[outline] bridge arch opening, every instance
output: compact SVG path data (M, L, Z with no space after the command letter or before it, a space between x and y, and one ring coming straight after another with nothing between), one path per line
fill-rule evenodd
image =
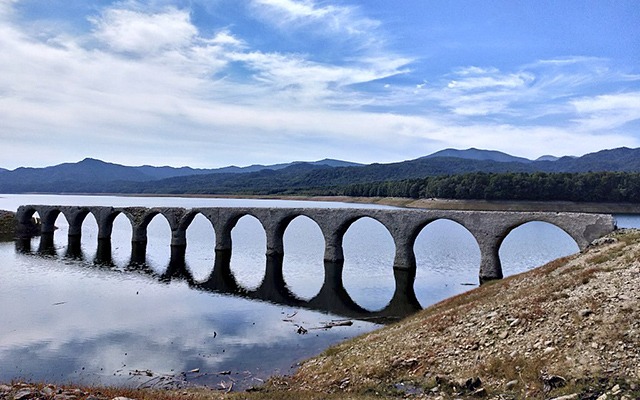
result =
M55 228L53 232L53 244L55 253L59 254L64 254L66 248L68 243L68 237L69 225L66 217L60 210L55 210L50 212L50 217L53 221L53 224Z
M395 244L393 238L388 230L381 222L369 217L362 217L352 222L343 237L343 252L344 256L343 279L343 284L350 297L360 306L370 311L377 311L383 309L392 299L395 289L395 280L393 272L393 266L395 254Z
M151 219L147 226L146 264L154 273L161 275L165 273L169 264L171 256L171 242L172 232L168 221L166 217L159 212L151 217Z
M81 221L81 236L80 241L82 256L85 260L91 260L95 259L97 248L98 224L96 219L92 212L88 212Z
M129 263L131 256L131 251L132 247L131 243L132 239L132 225L130 220L125 214L118 212L110 217L113 218L111 236L111 255L110 259L114 266L121 268L126 267Z
M234 227L231 231L232 247L230 266L233 275L237 283L247 290L253 290L258 288L264 279L265 275L266 261L266 234L263 225L256 217L247 214L238 219Z
M211 274L214 266L215 258L215 243L216 233L210 221L202 213L197 213L186 230L186 240L187 244L185 256L186 268L196 282L203 282L207 280Z
M417 267L414 288L416 296L422 307L426 307L444 299L471 289L479 285L478 278L481 257L479 245L469 230L459 223L449 219L439 219L429 223L421 229L414 243L414 251Z
M504 277L526 271L545 264L555 259L579 252L579 248L574 239L566 232L557 226L547 222L533 221L520 225L509 231L508 235L504 238L500 245L499 252Z
M325 245L325 240L322 232L317 223L310 218L302 215L296 217L288 224L283 237L284 245L283 276L289 290L298 298L308 300L314 297L320 290L324 281L324 265L323 260Z

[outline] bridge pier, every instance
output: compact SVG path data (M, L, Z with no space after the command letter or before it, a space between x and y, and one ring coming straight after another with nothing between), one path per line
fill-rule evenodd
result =
M112 256L112 252L111 237L104 238L98 237L97 249L95 258L95 262L98 264L109 266L113 264Z
M480 247L481 255L481 262L479 276L479 282L482 284L493 280L502 279L503 275L501 263L499 255L499 247L495 247L490 244L485 244Z
M54 242L54 232L43 232L40 236L40 241L38 249L38 252L45 255L56 255L55 247Z
M406 315L421 310L422 308L415 294L414 285L416 273L416 269L394 268L395 290L392 298L390 302L384 310L385 314L392 315Z
M73 258L77 259L82 257L81 241L81 235L68 235L68 241L67 248L66 257Z
M334 231L327 234L325 234L325 244L324 261L329 263L340 264L344 262L343 243L343 238L344 232Z

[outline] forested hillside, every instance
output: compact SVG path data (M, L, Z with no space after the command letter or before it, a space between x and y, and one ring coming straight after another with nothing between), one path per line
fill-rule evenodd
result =
M361 165L335 160L326 160L310 163L300 162L270 166L253 171L254 166L244 168L242 173L231 167L211 171L164 167L129 167L88 159L76 164L67 164L41 169L22 168L14 171L0 171L0 193L115 193L138 194L303 195L385 196L419 198L530 200L556 200L602 202L640 202L640 149L622 148L602 151L580 157L563 157L556 160L533 161L510 156L499 152L472 149L460 151L450 149L425 157L397 163Z

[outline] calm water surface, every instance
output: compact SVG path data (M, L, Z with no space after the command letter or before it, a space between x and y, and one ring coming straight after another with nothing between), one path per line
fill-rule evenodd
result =
M157 278L167 269L170 252L170 227L161 215L154 218L148 228L147 273L128 271L131 252L131 227L125 216L116 217L112 239L112 267L95 265L97 224L90 214L83 224L81 257L67 257L67 222L61 215L56 222L55 254L38 255L38 238L33 239L31 253L19 253L12 242L0 243L0 306L3 310L0 326L0 381L22 379L92 384L145 385L186 382L227 388L233 381L237 389L259 384L270 375L291 373L297 362L318 353L330 345L381 326L369 321L352 320L354 325L320 329L329 322L346 319L342 316L199 290L182 280L162 281ZM419 303L424 307L476 286L480 259L479 249L469 231L449 220L438 220L427 226L418 237L415 248L418 268L414 286ZM357 221L345 234L343 283L347 292L357 304L369 310L383 309L394 293L393 263L394 247L390 234L377 221L366 218ZM0 209L16 210L21 204L205 207L221 206L264 207L368 207L357 204L264 200L80 196L0 195ZM284 276L288 289L301 299L312 299L322 287L324 242L319 227L307 217L297 217L285 231ZM559 229L546 223L529 223L513 231L504 241L500 254L505 275L515 274L579 250L573 240ZM236 280L247 289L259 287L264 276L266 240L261 224L253 217L242 217L232 232L233 250L230 266ZM186 266L196 281L205 281L213 269L215 233L209 222L199 214L187 231ZM618 226L640 226L638 216L619 216ZM308 334L297 333L302 326Z

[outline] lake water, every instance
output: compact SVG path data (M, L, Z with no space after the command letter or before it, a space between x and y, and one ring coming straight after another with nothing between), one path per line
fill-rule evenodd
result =
M0 363L0 381L23 379L49 382L138 386L198 384L227 389L233 384L235 390L258 384L272 374L290 374L299 362L345 339L380 327L370 320L349 319L352 325L326 327L328 323L346 321L345 316L207 291L179 279L168 281L159 278L166 271L170 256L170 226L160 215L149 224L145 272L130 271L131 227L125 216L116 217L112 238L111 264L97 263L97 224L90 214L83 224L81 253L70 256L67 246L67 224L62 214L57 221L53 252L38 252L38 238L33 239L30 252L18 252L13 242L0 242ZM453 221L441 220L428 224L417 239L415 250L418 267L414 287L419 303L424 307L477 286L480 252L471 234ZM389 233L378 222L366 218L358 221L345 233L343 285L353 302L368 310L380 310L388 304L395 290L393 271L394 244ZM226 199L39 195L0 195L0 209L13 210L24 204L202 207L380 207L357 204L297 201ZM298 217L286 228L283 273L288 290L301 299L312 299L322 287L324 242L318 226L307 217ZM531 222L512 231L499 250L505 276L518 273L579 250L569 235L550 224ZM259 286L264 278L266 241L261 224L252 217L243 217L232 231L233 249L229 268L238 283L248 290ZM199 214L187 231L186 267L197 283L206 280L213 268L215 234L209 222ZM640 227L639 216L619 216L619 227Z

